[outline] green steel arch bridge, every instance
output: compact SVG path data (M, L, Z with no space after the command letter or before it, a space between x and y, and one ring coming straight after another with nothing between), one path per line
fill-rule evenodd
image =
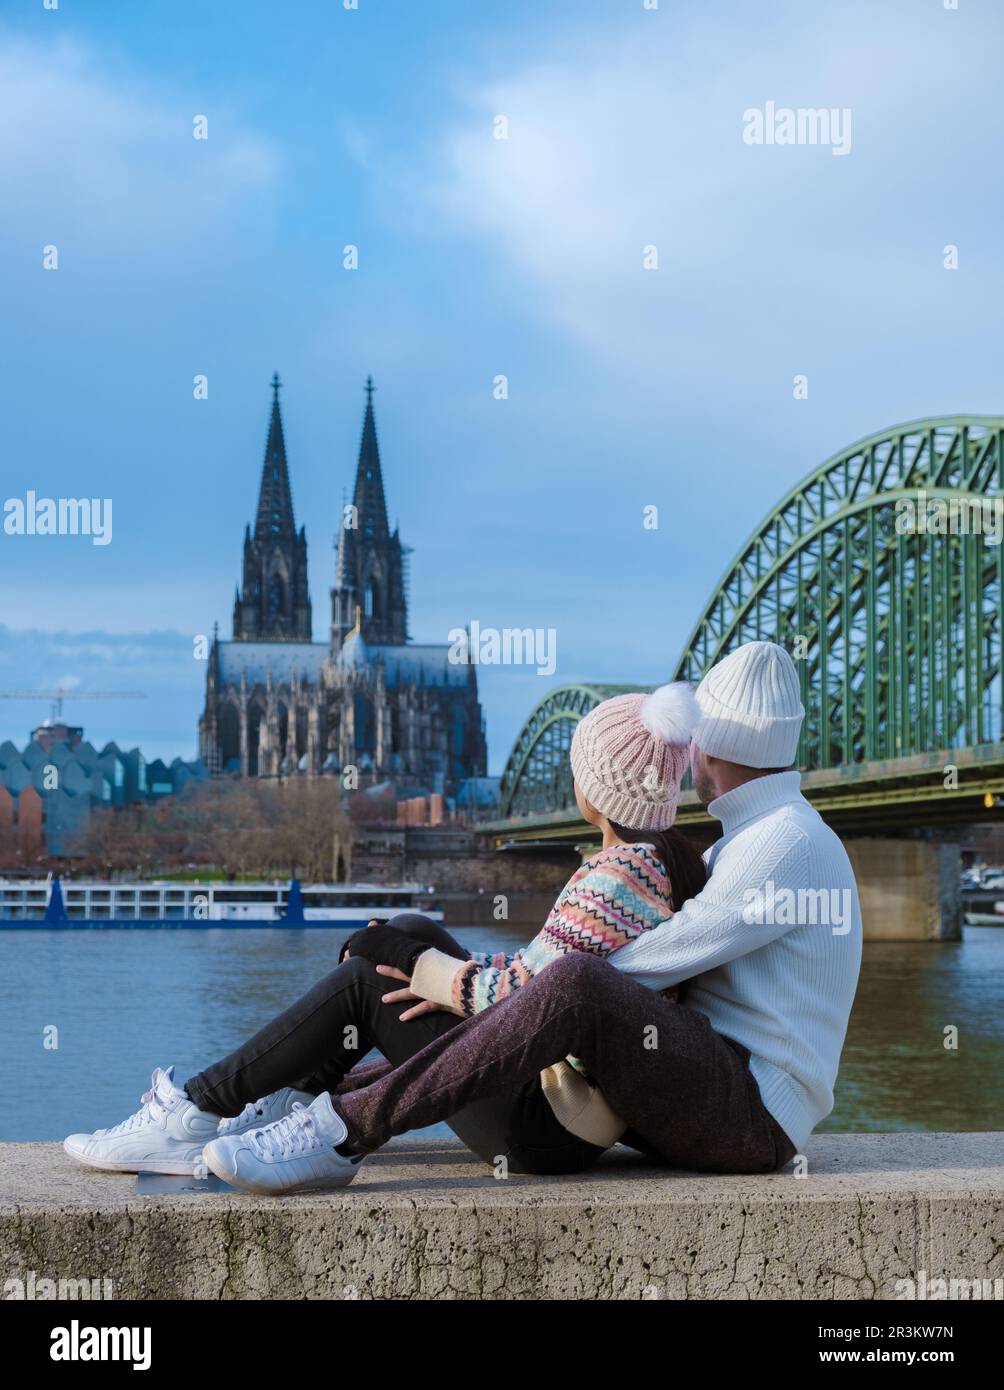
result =
M1004 416L953 416L919 420L871 435L825 461L787 494L740 548L695 625L672 675L695 683L719 659L746 641L763 638L783 644L797 661L806 715L798 756L807 794L838 829L910 828L991 819L1004 788L1004 761L1000 745L1004 704L1002 629L1004 546L1000 542L1004 493ZM589 683L556 688L530 713L512 748L502 779L500 819L485 827L500 846L571 840L588 832L575 807L568 753L574 726L596 703L629 687ZM699 831L711 824L692 792L684 794L678 824Z

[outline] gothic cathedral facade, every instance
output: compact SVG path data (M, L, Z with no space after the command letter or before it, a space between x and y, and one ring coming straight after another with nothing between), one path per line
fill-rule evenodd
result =
M234 599L232 641L213 638L208 661L205 706L199 725L200 754L211 772L252 777L357 772L360 787L387 780L397 788L454 794L461 781L486 774L486 740L474 665L451 661L449 644L413 644L408 635L407 553L397 531L389 529L370 380L367 395L352 504L344 508L338 534L329 641L313 642L305 528L296 529L276 375L254 530L245 527L242 576Z

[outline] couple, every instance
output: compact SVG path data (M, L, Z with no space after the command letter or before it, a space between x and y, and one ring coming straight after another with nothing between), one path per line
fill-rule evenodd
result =
M795 761L803 713L795 667L783 648L752 641L711 668L694 694L682 683L604 701L578 723L570 751L577 801L584 817L602 831L602 847L571 876L537 938L513 956L472 955L441 928L414 913L354 933L334 970L234 1052L178 1085L172 1068L156 1071L140 1110L115 1128L70 1136L64 1147L79 1162L101 1169L189 1174L210 1170L239 1189L273 1194L345 1186L367 1156L393 1137L443 1120L479 1158L520 1174L579 1173L619 1141L674 1169L732 1173L772 1172L789 1162L832 1108L834 1083L861 960L861 921L852 869L840 842L800 793ZM688 762L698 791L724 832L703 860L671 826ZM849 931L771 912L778 894L804 904L836 890L848 893L854 908ZM374 1046L385 1060L352 1066Z

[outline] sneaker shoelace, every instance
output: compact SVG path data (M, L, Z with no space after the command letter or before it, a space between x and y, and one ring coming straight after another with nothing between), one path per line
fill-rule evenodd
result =
M123 1135L130 1132L148 1123L159 1123L168 1110L156 1091L156 1073L152 1081L151 1089L143 1094L141 1108L125 1120L112 1127L96 1131L101 1136Z
M305 1153L319 1149L321 1145L314 1118L310 1110L299 1102L294 1102L291 1113L272 1124L252 1132L251 1142L263 1158L270 1159L288 1156L298 1152Z
M225 1135L247 1126L254 1118L264 1117L265 1111L266 1098L262 1097L255 1101L247 1103L242 1111L236 1116L221 1120L218 1129L220 1136Z

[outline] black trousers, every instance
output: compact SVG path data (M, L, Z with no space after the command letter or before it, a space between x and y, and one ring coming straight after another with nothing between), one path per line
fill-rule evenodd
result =
M184 1083L188 1095L201 1109L224 1116L236 1116L247 1103L288 1084L312 1093L346 1094L393 1070L464 1020L446 1011L429 1012L403 1023L400 1017L412 1004L384 1004L381 997L399 986L360 957L346 960L234 1051ZM575 1173L591 1166L604 1150L567 1132L555 1117L536 1077L467 1104L445 1121L468 1148L491 1165L504 1158L509 1172L538 1174ZM392 923L461 960L471 956L446 930L417 913L396 915ZM387 1061L362 1068L356 1065L374 1047ZM643 1140L634 1146L649 1151Z

